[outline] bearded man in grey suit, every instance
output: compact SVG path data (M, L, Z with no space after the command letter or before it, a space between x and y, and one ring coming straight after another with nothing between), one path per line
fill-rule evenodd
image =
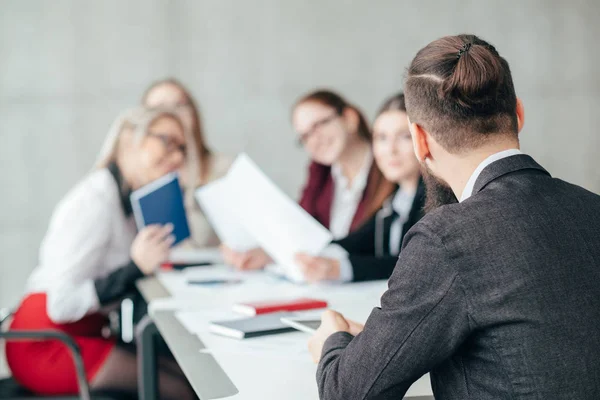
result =
M317 382L321 399L401 399L411 384L429 371L436 400L527 399L586 400L600 399L600 196L553 177L531 157L520 152L518 136L524 122L524 107L516 96L509 66L492 45L471 34L438 39L419 51L408 69L405 90L406 104L416 156L423 163L429 213L406 234L401 254L379 308L374 309L364 327L330 310L323 315L321 327L308 343L314 360L318 362Z

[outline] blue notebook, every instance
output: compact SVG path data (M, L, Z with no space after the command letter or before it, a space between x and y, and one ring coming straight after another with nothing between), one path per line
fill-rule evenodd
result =
M183 193L176 173L170 173L133 192L130 197L136 224L139 230L148 225L157 224L163 225L170 223L174 225L173 233L175 240L174 245L189 237L190 233L183 200Z

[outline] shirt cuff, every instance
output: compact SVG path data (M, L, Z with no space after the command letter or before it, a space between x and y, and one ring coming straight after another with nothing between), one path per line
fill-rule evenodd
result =
M336 259L339 263L339 270L340 274L337 280L339 282L351 282L353 279L353 270L352 265L349 259L349 254L344 248L337 244L330 244L321 252L320 256L328 258Z

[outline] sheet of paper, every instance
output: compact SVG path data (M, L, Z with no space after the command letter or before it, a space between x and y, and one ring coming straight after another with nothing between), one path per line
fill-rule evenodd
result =
M198 335L206 347L203 352L254 355L265 357L283 357L287 358L294 357L302 358L309 357L307 350L307 341L309 336L300 332L294 332L240 340L221 336L209 332L210 322L215 321L231 320L249 318L246 316L237 314L227 309L208 309L189 311L180 311L175 314L179 322L192 334Z
M309 297L328 301L330 308L340 311L349 318L360 322L364 322L374 307L379 306L381 296L387 288L387 281L383 280L348 284L328 283L307 285L294 283L263 271L239 271L224 265L193 267L180 271L159 272L156 277L173 297L188 305L186 309L212 307L230 309L234 304L246 302L288 299L302 297ZM202 280L204 279L240 279L242 283L227 285L197 285L187 284L191 280Z
M277 264L284 266L290 279L303 282L303 278L294 260L295 255L300 252L316 255L322 251L332 240L332 234L290 198L267 177L246 154L240 154L231 167L227 176L227 183L235 193L233 198L237 200L235 206L237 217L265 251L270 254Z
M239 251L245 251L259 246L258 242L254 238L243 226L239 220L236 211L237 204L241 199L236 198L239 194L235 191L233 186L227 182L228 177L226 176L201 187L195 191L195 196L209 222L222 242L234 250Z
M308 285L297 285L276 275L272 275L263 271L238 271L226 265L216 265L214 266L192 267L179 271L158 272L157 277L160 282L173 297L180 299L200 308L214 307L232 307L236 302L255 301L292 297L302 297L309 288ZM242 281L240 283L223 285L205 285L189 284L188 281L201 280L218 280L218 279Z
M168 311L185 310L189 308L193 309L198 306L191 303L186 299L167 297L169 298L164 298L156 299L152 301L148 304L148 310L151 315L157 311Z
M221 309L214 309L207 309L188 311L178 311L175 315L178 321L192 334L196 335L202 333L207 333L209 332L208 328L211 321L218 321L239 319L248 317L233 312L229 309L219 308Z
M206 263L219 264L224 262L220 251L217 247L207 248L199 248L201 249L191 248L177 247L172 249L169 255L169 261L175 263Z
M241 271L237 270L232 267L223 264L220 265L192 267L182 270L181 273L186 280L220 279L247 279L256 276L259 271Z
M310 356L307 343L310 336L306 334L293 332L289 333L281 334L239 340L237 339L216 337L210 333L203 333L197 334L206 346L201 352L211 353L217 355L223 354L244 355L250 355L258 357L281 358L288 360L292 359L310 362Z

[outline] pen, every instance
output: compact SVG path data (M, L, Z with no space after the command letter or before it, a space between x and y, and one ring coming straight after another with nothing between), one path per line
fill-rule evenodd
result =
M201 280L193 279L187 281L187 284L194 285L205 285L209 286L211 285L228 284L237 284L242 283L242 279L207 279Z

